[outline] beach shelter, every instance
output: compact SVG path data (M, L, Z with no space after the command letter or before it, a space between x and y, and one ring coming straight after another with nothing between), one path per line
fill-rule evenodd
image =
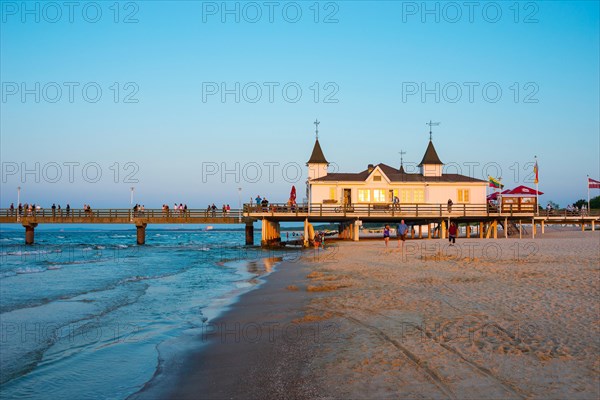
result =
M544 193L522 185L513 189L502 192L501 196L502 212L535 212L537 208L537 197Z

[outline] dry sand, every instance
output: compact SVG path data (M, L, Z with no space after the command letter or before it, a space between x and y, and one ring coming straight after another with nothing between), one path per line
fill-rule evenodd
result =
M559 231L547 228L547 233L534 239L460 239L450 248L445 240L408 240L403 255L393 240L387 250L382 241L338 242L326 250L304 252L300 262L283 264L260 288L243 296L239 303L214 323L241 324L241 328L277 323L279 327L293 327L285 332L280 329L253 342L252 333L244 340L223 340L218 333L209 338L209 348L193 355L183 363L185 372L171 398L234 398L447 399L599 399L600 392L600 232Z
M404 257L395 246L385 249L382 242L338 243L334 253L313 263L312 284L318 291L311 292L313 297L304 312L308 315L333 315L328 321L335 323L335 340L327 340L319 344L307 370L325 398L421 398L502 399L523 398L598 399L600 395L600 233L567 231L549 229L546 234L535 239L460 240L452 248L443 240L408 241Z

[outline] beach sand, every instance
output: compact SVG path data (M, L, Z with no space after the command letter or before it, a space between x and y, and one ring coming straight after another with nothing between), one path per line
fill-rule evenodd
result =
M392 240L386 250L382 241L338 242L323 252L306 251L299 263L285 263L258 289L243 296L238 304L212 324L226 323L229 328L241 324L224 337L216 327L206 349L190 356L172 398L317 398L546 399L550 398L598 399L600 392L600 233L547 229L546 234L530 239L460 239L451 248L446 241L433 239L407 241L403 255ZM252 325L266 323L286 327L268 334L263 327L261 337L252 342ZM248 331L235 341L235 331L242 332L245 326Z

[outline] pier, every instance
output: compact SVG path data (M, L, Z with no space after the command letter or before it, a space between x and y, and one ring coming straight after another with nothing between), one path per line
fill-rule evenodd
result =
M185 211L154 209L135 212L129 209L95 209L88 212L82 209L61 210L41 209L34 212L18 214L17 210L0 209L0 224L21 224L25 229L25 244L34 244L36 227L40 224L130 224L136 227L137 245L145 244L145 231L149 224L245 224L245 245L254 245L254 223L260 220L262 224L261 246L277 245L281 241L280 222L303 222L305 245L309 234L309 223L336 223L339 227L339 238L343 240L359 240L360 226L364 223L399 223L402 219L411 227L409 238L424 238L425 226L428 237L446 238L449 221L465 226L467 235L477 232L480 238L498 238L498 226L502 227L504 236L535 237L539 230L543 234L547 224L579 225L583 231L588 225L593 231L600 220L600 210L591 210L584 214L562 210L545 211L540 209L537 213L532 209L498 209L485 204L461 204L450 207L445 204L381 204L331 205L317 203L292 206L284 204L270 204L266 207L249 204L244 205L242 209L233 209L228 212L191 209ZM524 232L522 225L532 226L530 232Z

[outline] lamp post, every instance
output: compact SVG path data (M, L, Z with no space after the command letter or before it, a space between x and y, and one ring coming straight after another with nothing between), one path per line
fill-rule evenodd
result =
M132 211L133 203L134 191L134 187L130 187L130 207L129 211L130 215L130 221L133 221L133 216Z
M21 188L19 185L17 188L17 221L20 221L19 207L20 203L20 192Z
M241 196L242 188L240 187L238 187L238 222L241 223L242 221L242 211Z

